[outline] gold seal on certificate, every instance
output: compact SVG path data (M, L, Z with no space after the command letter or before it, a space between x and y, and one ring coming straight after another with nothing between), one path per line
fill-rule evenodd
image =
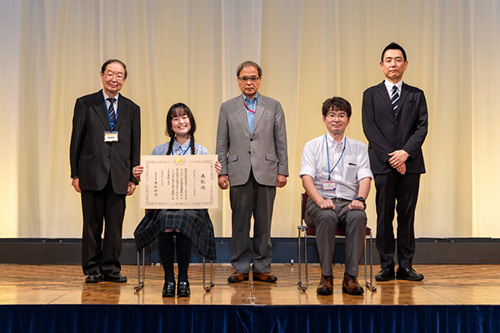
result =
M140 187L141 197L141 208L150 209L193 209L218 208L218 193L217 174L214 166L217 159L217 155L192 155L178 156L156 155L143 155L141 158L141 165L144 166L144 171L141 177L141 183Z

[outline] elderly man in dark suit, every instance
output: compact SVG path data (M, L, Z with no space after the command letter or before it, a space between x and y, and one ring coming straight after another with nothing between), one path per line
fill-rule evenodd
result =
M111 59L103 63L100 74L103 89L95 93L78 98L75 105L70 150L71 176L74 189L81 194L83 215L82 264L87 283L96 283L103 280L122 283L128 281L121 273L121 265L119 261L122 243L122 228L125 209L125 197L134 193L137 182L131 170L140 163L140 109L136 104L119 93L127 78L127 67L121 60ZM101 238L105 219L104 239Z
M376 189L377 223L377 234L376 241L381 260L381 270L376 276L376 281L387 281L395 278L420 282L424 277L412 268L412 262L415 251L414 220L419 187L420 174L425 173L424 161L421 147L427 134L428 120L426 100L422 90L403 83L402 78L408 64L405 50L399 44L391 43L382 52L380 65L386 79L376 86L368 88L363 95L362 111L364 132L369 142L369 153L371 169L374 175ZM394 267L395 241L393 231L393 223L395 208L397 212L397 253L399 267L395 275Z
M253 262L253 280L267 282L274 282L278 279L269 272L272 259L271 230L271 221L276 188L285 186L288 174L288 165L286 131L284 114L280 102L258 93L262 77L262 69L256 62L246 61L237 68L237 81L242 94L221 104L218 124L216 152L222 168L218 181L220 189L227 189L231 184L230 195L232 214L232 251L231 262L236 271L227 280L232 283L248 280L250 268ZM254 240L252 249L249 233L252 214L254 218Z

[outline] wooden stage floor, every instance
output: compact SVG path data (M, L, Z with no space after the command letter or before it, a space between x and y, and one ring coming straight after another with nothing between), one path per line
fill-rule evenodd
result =
M228 264L214 264L215 285L210 292L205 292L202 286L202 264L191 264L189 271L192 295L188 298L162 298L163 271L160 265L146 266L146 280L144 289L136 294L133 289L137 282L137 267L129 265L123 267L122 273L128 276L129 282L125 284L102 282L98 284L86 284L79 265L20 265L0 264L0 304L154 304L257 305L359 305L367 304L376 305L491 305L500 304L500 265L419 265L414 268L425 275L425 280L421 282L398 281L376 282L377 292L366 291L363 296L352 296L343 294L341 290L341 282L344 266L334 265L334 294L330 296L317 296L316 291L320 273L318 264L310 264L310 287L304 294L297 289L297 277L298 265L282 264L272 264L272 272L279 277L277 283L249 282L227 284L227 277L232 273L232 267ZM363 266L360 266L360 283L362 282ZM378 265L373 271L378 271Z

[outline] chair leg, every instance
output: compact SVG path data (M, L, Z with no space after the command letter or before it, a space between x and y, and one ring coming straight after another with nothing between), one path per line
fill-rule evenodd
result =
M304 246L305 252L304 250L305 256L304 260L305 266L305 279L306 281L305 290L307 290L309 285L308 274L308 258L307 241L308 237L306 232L304 232Z
M368 281L367 263L367 240L365 235L364 246L364 276L365 284L368 289L370 289L370 285Z
M304 285L302 281L302 243L301 245L302 234L300 233L304 233L304 250L306 258L307 256L307 251L306 240L305 227L303 226L298 226L298 255L299 259L298 276L298 282L297 284L300 291L304 292L306 291L308 287L307 266L306 264L306 284ZM307 263L307 257L305 260L306 260Z
M137 251L137 259L138 279L138 283L134 288L134 293L138 293L139 292L143 289L145 280L145 249L144 247L141 251ZM140 255L142 251L142 279L141 276L141 261L140 259L141 255Z
M214 261L210 260L210 283L207 284L206 281L206 269L205 265L206 261L205 257L203 257L203 266L202 264L203 272L203 286L206 292L210 292L212 287L214 286L214 281L213 266L213 262Z
M377 291L377 287L373 284L373 239L372 232L370 229L369 243L370 241L370 282L366 284L367 288L372 292L373 292ZM365 277L366 275L366 248L365 250Z

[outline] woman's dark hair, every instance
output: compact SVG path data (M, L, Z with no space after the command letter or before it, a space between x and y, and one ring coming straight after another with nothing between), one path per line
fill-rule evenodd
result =
M190 136L190 142L191 154L195 156L195 146L194 133L196 130L196 123L193 115L191 111L188 106L182 103L176 103L170 107L166 117L166 134L171 138L169 144L167 155L171 155L173 144L175 140L175 133L172 128L172 118L180 116L187 115L190 122L191 127L189 132Z

